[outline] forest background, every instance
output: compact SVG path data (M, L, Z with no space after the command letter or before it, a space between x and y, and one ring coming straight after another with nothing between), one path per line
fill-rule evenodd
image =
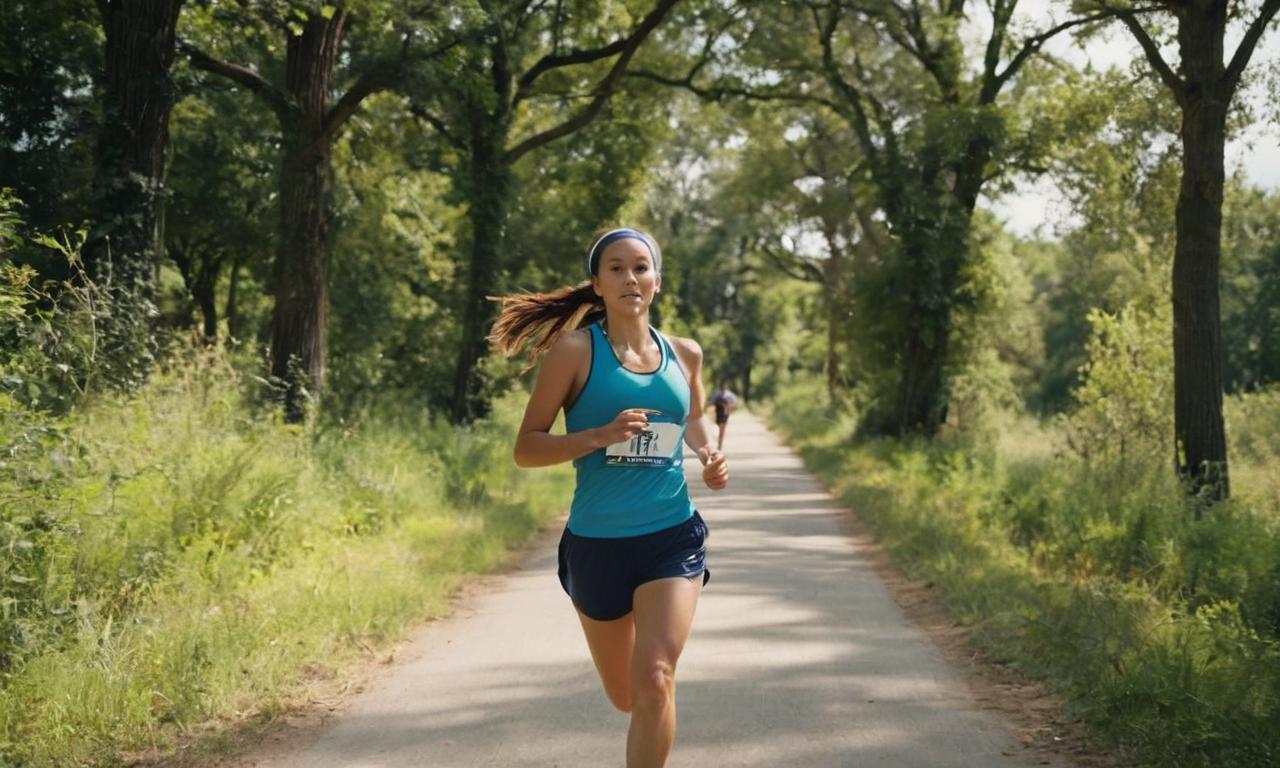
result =
M1280 763L1280 229L1280 195L1249 182L1260 152L1223 164L1228 142L1275 128L1280 92L1273 28L1280 1L736 0L4 0L0 15L0 766L175 764L231 749L237 728L283 714L316 682L338 677L444 607L462 578L500 565L508 548L563 512L572 479L567 470L516 471L509 450L529 377L486 347L497 295L579 282L590 233L623 222L653 231L667 256L654 325L701 342L711 380L730 383L866 521L909 574L927 581L990 657L1047 681L1103 751L1131 765L1254 766ZM1016 209L1044 226L1011 226L995 212ZM1102 45L1120 53L1096 67L1086 54ZM1048 188L1057 209L1029 210Z

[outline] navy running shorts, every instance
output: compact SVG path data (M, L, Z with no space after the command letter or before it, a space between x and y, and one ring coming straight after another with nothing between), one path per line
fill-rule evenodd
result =
M558 573L561 584L577 609L590 618L599 621L608 621L620 618L631 612L634 590L644 583L670 577L693 578L701 574L704 586L711 576L706 564L707 526L696 509L692 517L673 527L633 537L603 538L577 536L566 527L559 542Z

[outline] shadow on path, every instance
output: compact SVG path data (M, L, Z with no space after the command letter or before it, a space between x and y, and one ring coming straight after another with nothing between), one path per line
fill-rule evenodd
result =
M892 766L898 768L1025 766L1039 762L1023 754L991 715L980 710L925 636L908 624L845 529L843 512L801 465L757 420L737 415L727 445L733 476L728 490L712 494L700 485L697 460L686 463L696 501L711 530L709 562L712 572L678 676L679 730L671 768ZM407 655L414 660L387 670L328 728L298 752L263 757L256 765L322 768L528 766L574 768L621 765L628 717L612 710L600 689L572 608L555 578L555 532L522 568L499 580L497 587L466 602L454 618L423 628Z

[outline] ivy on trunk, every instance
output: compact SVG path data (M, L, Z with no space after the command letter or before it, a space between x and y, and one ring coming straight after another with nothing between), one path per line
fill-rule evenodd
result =
M98 4L106 34L103 83L104 117L97 150L93 192L97 221L82 251L87 273L107 296L107 314L101 322L108 380L117 385L134 385L147 373L154 358L153 322L156 300L156 275L163 248L163 212L166 151L169 137L169 116L175 98L170 69L175 56L176 27L183 0L101 0Z

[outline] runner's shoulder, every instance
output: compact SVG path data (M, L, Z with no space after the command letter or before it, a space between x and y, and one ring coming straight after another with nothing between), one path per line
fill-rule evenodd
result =
M591 343L589 329L583 328L564 332L556 340L546 354L545 361L555 364L563 364L582 360L590 353Z
M548 351L547 355L561 357L585 355L591 349L591 334L590 329L580 328L573 330L568 330L560 335L556 341Z
M700 365L703 357L703 352L701 347L694 339L675 336L669 336L667 337L676 353L684 364L694 367Z

